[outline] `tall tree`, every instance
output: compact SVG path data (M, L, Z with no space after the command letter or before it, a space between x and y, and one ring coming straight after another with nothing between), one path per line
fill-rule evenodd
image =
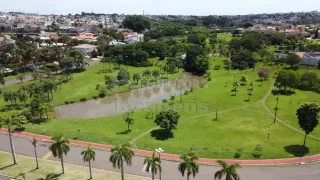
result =
M136 73L134 74L133 75L133 80L137 82L138 84L139 82L139 81L141 78L140 74Z
M22 115L15 111L9 113L5 115L3 115L0 119L0 128L3 128L1 127L6 126L8 130L9 138L10 143L11 151L13 158L14 164L17 164L16 158L14 145L12 136L12 132L11 131L14 126L23 127L23 124L26 124L26 117Z
M298 109L297 110L296 114L298 118L298 121L300 126L305 132L304 145L303 143L304 147L306 143L306 138L308 134L309 134L316 128L319 123L319 117L320 107L315 103L306 103L303 105Z
M146 29L150 29L151 25L150 21L146 17L138 15L129 15L131 16L126 16L126 17L123 21L123 23L122 23L125 28L128 28L133 30L139 33L140 33Z
M181 173L183 177L186 172L187 174L187 180L189 180L189 178L191 174L192 174L194 178L199 171L199 166L197 162L194 161L198 159L198 157L193 153L188 155L183 155L180 157L181 161L178 166L178 169L180 173Z
M298 82L298 74L295 72L291 70L287 71L285 70L281 70L278 74L276 79L275 82L275 86L279 88L283 88L283 89L286 93L287 88L295 88Z
M290 53L285 61L285 63L291 66L292 69L295 65L296 65L300 64L301 60L301 58L297 55L293 53L291 55Z
M39 169L38 159L37 154L37 144L38 142L36 138L34 136L31 140L31 142L34 148L36 161L36 169Z
M124 145L112 147L111 152L112 153L109 159L109 160L112 164L114 168L118 167L121 171L121 179L124 180L124 166L123 168L124 160L128 166L132 164L132 157L134 156L134 152L130 149L130 145L128 144L122 144Z
M5 85L5 81L4 77L5 77L3 73L0 73L0 84Z
M133 125L134 124L134 120L133 115L134 111L132 110L129 111L124 113L123 116L124 121L127 123L128 127L127 131L129 132L130 130L130 125Z
M152 175L152 180L154 180L154 176L159 170L161 173L161 166L160 161L161 161L159 157L157 157L155 153L154 151L152 157L145 157L143 164L147 165L146 166L146 171L149 172L151 171Z
M67 153L70 151L69 143L70 143L68 139L63 136L65 135L57 135L53 137L52 138L53 142L49 147L49 149L52 153L54 157L58 157L61 160L62 174L64 174L64 163L63 156L68 154Z
M240 180L240 177L236 171L237 169L241 167L239 164L228 165L226 162L219 160L218 159L218 163L222 168L222 169L218 171L214 174L214 178L220 180L221 180L224 175L226 177L225 180Z
M92 175L91 164L91 160L95 161L95 152L91 146L89 145L85 151L84 149L81 153L81 154L83 157L84 162L88 162L89 164L90 179L92 179Z
M168 133L172 131L174 128L175 130L178 123L180 116L177 112L172 110L167 110L169 111L163 111L159 112L156 116L155 123L162 128L164 128Z

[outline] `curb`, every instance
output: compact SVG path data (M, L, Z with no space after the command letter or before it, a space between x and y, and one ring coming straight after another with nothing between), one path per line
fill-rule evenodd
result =
M260 166L276 166L295 165L299 165L306 162L311 163L315 162L320 161L320 154L308 156L293 158L275 159L253 160L241 160L227 159L223 159L229 164L233 164L237 163L241 165L245 165L251 166L249 165ZM88 142L75 140L70 140L70 143L75 146L84 147L90 145L96 149L106 151L110 151L112 147L111 145L108 145ZM13 132L12 134L15 136L27 138L35 137L39 140L43 142L51 142L51 137L43 135L30 133L26 132ZM180 155L173 154L161 153L161 158L165 160L174 161L180 161ZM199 158L198 163L206 165L215 165L217 160L218 159ZM138 156L151 156L153 152L152 151L137 149L133 149L134 153ZM0 133L8 134L7 129L0 129Z

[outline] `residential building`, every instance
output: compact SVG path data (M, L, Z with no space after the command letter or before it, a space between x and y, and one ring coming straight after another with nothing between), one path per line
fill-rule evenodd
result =
M74 46L73 49L75 49L82 53L86 56L90 56L92 51L94 50L97 51L97 46L92 45L88 44L80 44L82 45Z

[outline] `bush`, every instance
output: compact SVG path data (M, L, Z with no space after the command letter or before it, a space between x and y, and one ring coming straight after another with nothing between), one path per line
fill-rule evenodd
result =
M66 101L63 103L68 104L69 104L69 101Z
M243 148L237 148L235 154L234 153L234 158L240 158L242 154Z
M167 101L167 99L163 99L163 102L166 103Z
M106 93L104 92L100 92L99 95L100 98L102 98L106 96Z
M259 158L261 157L262 153L262 149L261 145L257 144L259 145L256 145L255 149L254 147L254 153L252 154L254 158L260 159Z
M84 97L79 99L81 100L79 101L86 101L88 99Z
M190 92L186 91L184 93L185 95L189 95L187 94Z
M94 49L91 53L91 58L97 58L98 54L99 55L97 51L95 50Z
M55 72L60 70L60 69L59 65L52 63L48 63L44 65L46 66L45 67L49 69L51 70L49 71Z
M74 102L75 101L70 101L70 104L73 104Z
M221 69L221 65L215 65L214 68L216 70L220 70Z
M93 99L98 99L100 97L98 96L93 96Z
M100 90L98 89L102 86L99 84L96 85L96 90Z

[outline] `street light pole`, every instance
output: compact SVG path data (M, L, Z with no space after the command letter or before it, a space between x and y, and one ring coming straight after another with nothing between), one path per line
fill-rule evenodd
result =
M161 167L161 157L160 153L164 152L165 151L161 148L159 148L154 150L158 153L160 162L159 161ZM159 180L161 180L161 168L159 171Z
M172 111L173 109L173 102L175 98L175 94L174 93L171 95L172 105Z
M279 99L279 95L277 95L276 99L277 101L275 110L274 123L276 122L276 117L277 119L276 115L277 117L278 105Z
M236 95L236 85L235 84L236 72L234 72L234 77L233 86L233 90L235 93Z
M182 102L182 85L180 85L180 102Z

